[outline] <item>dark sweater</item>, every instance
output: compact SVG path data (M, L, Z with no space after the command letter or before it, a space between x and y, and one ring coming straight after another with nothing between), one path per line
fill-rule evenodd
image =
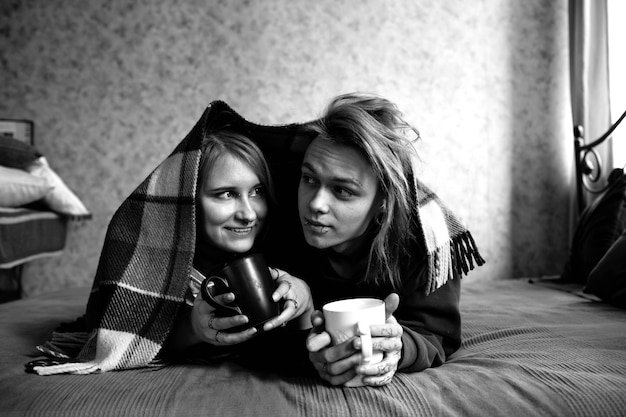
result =
M445 362L446 358L459 348L461 341L461 322L459 306L460 294L460 279L453 280L426 296L421 279L425 268L425 254L421 248L416 247L411 258L407 259L403 287L398 293L400 300L399 307L393 315L403 327L402 346L402 357L398 367L400 372L415 372L440 365ZM268 254L270 265L284 268L289 273L306 281L311 289L315 306L319 311L326 302L344 298L368 296L383 299L393 292L391 287L377 288L358 282L365 275L367 256L366 250L343 258L331 250L318 250L305 245L303 237L293 231L286 242L291 242L287 246L275 243L272 249L282 248L277 252ZM342 263L351 271L350 277L341 277L331 265L330 258L335 264Z

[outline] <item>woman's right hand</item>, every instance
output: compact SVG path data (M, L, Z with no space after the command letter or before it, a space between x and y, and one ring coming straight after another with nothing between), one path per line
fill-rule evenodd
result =
M252 327L239 332L230 333L226 330L249 323L246 315L238 315L226 317L218 317L216 314L216 309L208 304L201 296L196 296L193 307L189 318L191 327L192 337L197 343L202 342L217 346L222 346L238 344L251 339L257 332L256 328ZM215 298L221 298L219 301L225 304L229 304L233 302L235 297L233 293L226 293Z

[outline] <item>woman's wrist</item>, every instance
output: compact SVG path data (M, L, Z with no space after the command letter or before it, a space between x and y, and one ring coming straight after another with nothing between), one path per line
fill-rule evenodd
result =
M196 331L193 322L193 310L185 306L180 313L178 319L176 320L168 338L168 347L173 350L180 350L192 346L201 342L201 340Z

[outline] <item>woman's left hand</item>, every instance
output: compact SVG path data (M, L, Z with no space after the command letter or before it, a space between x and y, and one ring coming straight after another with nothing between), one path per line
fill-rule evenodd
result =
M283 325L289 321L298 318L299 328L306 329L311 327L310 316L313 309L313 302L309 286L301 279L295 277L282 270L275 268L270 268L272 278L276 281L277 285L276 289L272 295L273 300L276 302L283 300L283 309L280 315L264 324L263 329L267 331Z

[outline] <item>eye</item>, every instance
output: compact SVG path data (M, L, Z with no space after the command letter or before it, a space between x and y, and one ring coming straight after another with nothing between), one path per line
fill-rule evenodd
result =
M249 196L254 197L261 197L265 196L266 192L266 190L264 186L257 186L259 187L255 187L249 194Z
M301 181L303 184L312 185L316 184L317 182L313 177L307 174L303 173L301 176Z
M334 186L336 187L333 187L333 193L339 197L339 198L346 199L353 197L355 193L348 189L343 187L338 186Z
M225 191L214 194L213 196L218 199L227 200L235 198L239 195L238 194L232 191Z

